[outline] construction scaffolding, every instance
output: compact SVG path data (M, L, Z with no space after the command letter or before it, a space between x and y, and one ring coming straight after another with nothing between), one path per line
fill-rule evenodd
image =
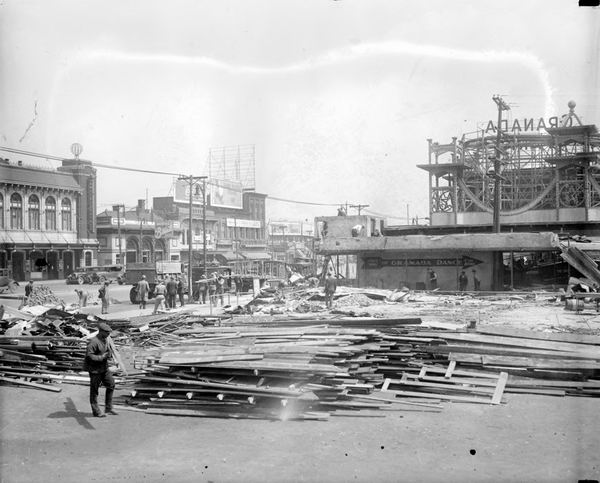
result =
M564 208L586 208L600 208L600 136L595 125L583 125L573 111L574 102L569 115L563 116L562 126L544 128L545 132L531 133L503 130L498 147L497 142L497 132L480 131L463 135L461 139L454 137L451 143L440 144L429 139L429 163L419 167L429 172L430 213L458 213L492 213L494 202L494 180L499 176L501 192L500 212L502 216L520 215L532 210L558 210ZM495 155L500 156L501 173L494 172Z

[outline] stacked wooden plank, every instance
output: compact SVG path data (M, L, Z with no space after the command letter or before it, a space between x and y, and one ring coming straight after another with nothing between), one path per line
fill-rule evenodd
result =
M393 350L396 341L386 340L380 331L370 328L343 328L324 325L292 327L245 326L181 329L177 333L188 338L185 342L163 349L142 377L138 377L131 389L132 403L140 402L141 407L177 415L184 407L186 416L195 410L199 416L256 417L291 417L324 419L331 411L367 409L379 409L390 406L394 401L390 398L372 398L375 387L383 385L383 374L378 371L380 364L388 361L382 354Z
M507 372L508 376L505 392L522 392L560 396L565 395L600 396L600 336L541 332L503 328L481 328L476 332L454 331L419 331L412 336L428 338L427 343L419 346L419 350L432 356L438 360L445 359L463 369L485 373Z

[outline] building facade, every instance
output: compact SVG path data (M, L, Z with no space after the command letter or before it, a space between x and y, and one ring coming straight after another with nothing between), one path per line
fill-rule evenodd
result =
M98 258L100 265L125 265L136 262L173 261L180 261L179 234L178 222L172 223L159 217L155 217L154 211L146 208L144 200L138 200L138 205L134 208L127 208L122 205L115 205L112 210L107 210L97 215L97 228L99 245Z
M96 236L96 171L89 162L77 159L64 160L58 169L45 169L3 159L0 162L0 268L17 281L32 279L63 279L77 268L83 266L90 266L96 263L98 243Z
M211 181L204 187L198 183L193 188L191 208L191 232L190 228L190 214L189 191L183 186L179 191L176 186L174 197L154 197L153 202L154 219L160 219L165 230L179 230L178 246L180 250L180 260L187 265L188 261L191 247L193 266L203 265L205 252L208 263L225 264L232 262L261 261L272 259L267 250L265 215L265 203L266 195L249 190L224 190L225 194L214 189ZM206 189L206 193L203 204L202 189ZM207 229L204 235L204 225Z

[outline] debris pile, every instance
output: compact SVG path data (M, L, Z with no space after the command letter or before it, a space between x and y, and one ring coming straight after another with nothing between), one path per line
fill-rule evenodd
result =
M81 384L89 384L88 374L82 376L77 373L82 370L88 339L97 331L93 328L99 323L94 317L80 314L72 314L56 309L48 309L43 314L32 317L14 310L6 314L1 326L0 334L0 382L43 389L56 392L60 392L61 388L44 382L63 382Z
M60 306L64 306L65 302L54 295L52 291L48 286L44 285L38 285L33 287L30 296L24 299L24 306L41 306L45 305Z
M121 403L148 413L186 415L207 417L327 419L331 414L354 414L361 409L382 410L397 404L431 410L440 410L440 401L492 404L502 404L504 392L543 394L555 396L600 396L600 337L570 334L569 341L552 340L561 336L529 331L508 332L502 336L463 330L435 330L418 325L420 319L330 318L324 320L313 317L255 320L251 317L240 317L234 326L191 327L174 330L168 335L180 337L180 341L143 355L144 374L131 380L131 397L123 397Z

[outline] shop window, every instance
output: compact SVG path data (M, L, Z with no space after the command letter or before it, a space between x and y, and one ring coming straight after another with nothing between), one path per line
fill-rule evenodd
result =
M28 210L29 222L29 230L40 230L40 201L37 195L31 195L29 198Z
M20 195L16 193L12 193L10 200L10 224L11 229L23 229L22 199Z
M55 198L51 197L46 198L45 207L45 224L46 230L56 230L56 202Z
M0 229L4 229L4 198L2 194L0 194Z
M62 224L61 229L64 231L72 231L72 218L71 201L67 198L63 198L61 205L61 220Z

